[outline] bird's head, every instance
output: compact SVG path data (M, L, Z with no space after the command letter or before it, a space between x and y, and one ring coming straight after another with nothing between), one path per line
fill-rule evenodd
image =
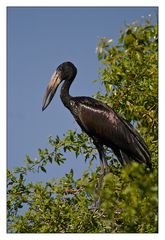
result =
M60 83L64 80L70 81L72 82L75 77L77 73L77 69L74 65L73 63L69 62L65 62L61 64L60 64L57 68L53 74L49 83L47 87L43 101L42 107L42 111L44 111L50 103Z

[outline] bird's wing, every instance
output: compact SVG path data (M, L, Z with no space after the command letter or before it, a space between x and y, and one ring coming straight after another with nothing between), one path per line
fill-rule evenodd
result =
M132 135L130 130L126 125L115 112L111 108L104 104L103 103L91 98L86 98L81 101L79 101L79 120L83 126L83 127L86 131L88 133L93 136L106 141L106 142L110 142L118 147L121 147L120 144L127 146L127 144L132 143L133 140Z
M91 98L82 98L78 100L79 104L79 118L78 122L83 129L92 137L98 139L111 148L115 147L120 149L133 156L134 158L137 157L137 161L150 161L150 157L147 146L144 141L140 135L133 127L133 126L117 114L113 109L106 105L101 102Z
M143 162L144 162L151 168L152 168L151 157L150 153L147 146L145 142L136 129L128 122L126 120L119 116L120 119L125 125L129 130L133 137L135 142L134 145L134 146L138 152L141 156L143 160ZM138 159L134 159L137 160L138 162Z
M130 131L134 136L143 146L146 150L147 152L148 150L148 148L142 137L140 135L138 131L128 122L120 116L118 116L120 119Z
M79 124L83 130L85 130L88 135L94 139L96 139L114 150L116 149L126 154L138 162L146 162L150 167L151 165L150 155L146 145L144 141L140 135L131 124L121 117L111 108L105 104L92 98L84 97L80 97L74 101L78 104L77 109L76 119Z

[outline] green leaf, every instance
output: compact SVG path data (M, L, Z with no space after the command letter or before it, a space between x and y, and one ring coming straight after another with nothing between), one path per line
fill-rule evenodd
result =
M46 173L46 171L45 167L41 166L41 170Z

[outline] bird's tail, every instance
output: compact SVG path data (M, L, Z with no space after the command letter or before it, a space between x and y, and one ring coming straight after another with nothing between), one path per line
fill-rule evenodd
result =
M140 163L146 163L146 165L150 168L152 168L151 157L147 146L145 142L138 132L131 124L126 121L121 117L120 119L130 131L133 137L134 140L135 138L134 151L135 154L130 153L130 154L134 160Z
M113 150L119 161L122 166L125 166L130 164L131 162L130 157L124 152L120 149L118 150L117 148L113 148Z
M133 158L136 162L140 163L144 163L151 169L152 169L152 165L150 155L148 149L149 148L143 147L143 145L137 141L136 148L136 153L135 155L131 155L130 153L130 155L126 154L123 150L113 149L114 152L121 164L123 166L129 165L132 162Z
M150 168L152 168L151 158L148 148L143 139L141 140L143 141L139 141L142 139L136 138L136 151L137 153L135 157L134 155L134 159L138 162L142 163L142 162L146 163L146 165Z

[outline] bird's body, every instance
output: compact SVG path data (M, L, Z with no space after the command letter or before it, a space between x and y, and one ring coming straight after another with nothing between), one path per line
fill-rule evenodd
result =
M50 92L55 93L57 87L61 81L54 80L54 76L58 73L58 77L60 74L60 78L65 80L61 90L60 96L63 103L70 111L81 128L84 131L92 138L98 150L100 156L102 173L104 171L104 165L108 166L106 159L104 155L103 144L111 148L115 154L122 165L126 165L133 159L140 163L145 163L151 168L151 164L150 155L147 146L142 138L135 128L129 123L115 112L112 108L102 102L90 97L74 97L70 96L69 91L70 86L72 82L76 75L77 71L75 67L72 63L68 62L62 64L58 67L55 75L53 75L50 84L48 86L43 105L43 110L46 108L52 99L53 96L50 96ZM53 91L53 84L57 81L58 82Z
M86 132L94 141L94 143L97 143L101 145L105 145L111 148L117 156L122 165L129 163L131 158L135 160L140 163L145 162L150 165L150 158L147 147L144 141L140 136L138 132L134 129L132 125L127 122L120 116L111 108L105 104L95 99L88 97L72 97L70 100L70 106L68 107L77 122L80 126L82 130Z

